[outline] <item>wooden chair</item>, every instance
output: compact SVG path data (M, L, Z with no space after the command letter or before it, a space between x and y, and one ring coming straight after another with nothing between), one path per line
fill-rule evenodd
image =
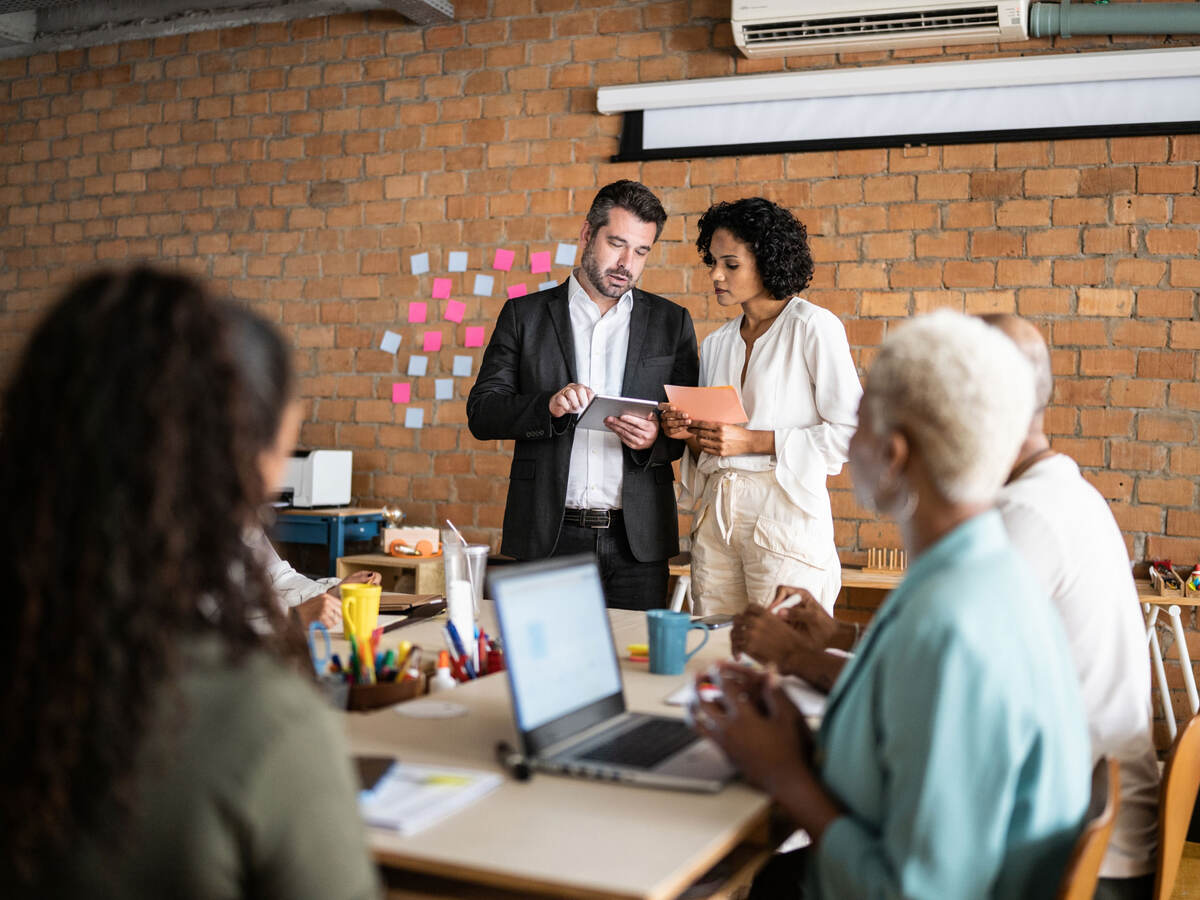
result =
M1093 768L1091 797L1084 824L1062 878L1057 895L1058 900L1091 900L1096 890L1101 866L1115 822L1116 812L1119 805L1119 767L1115 760L1101 757Z
M1155 900L1167 900L1171 895L1179 870L1184 845L1200 785L1200 715L1196 715L1179 731L1167 756L1160 789L1159 816L1159 840L1154 895Z

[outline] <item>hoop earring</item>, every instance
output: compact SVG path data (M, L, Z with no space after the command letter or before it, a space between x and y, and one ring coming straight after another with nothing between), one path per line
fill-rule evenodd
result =
M916 492L910 488L902 487L901 479L897 478L893 484L885 488L881 485L877 487L876 497L883 497L888 498L875 503L875 512L881 512L895 520L898 524L910 520L915 513L919 502ZM891 499L898 494L903 490L903 504L896 510Z

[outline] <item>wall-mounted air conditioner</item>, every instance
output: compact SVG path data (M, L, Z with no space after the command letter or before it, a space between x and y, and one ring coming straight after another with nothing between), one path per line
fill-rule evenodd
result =
M838 53L904 47L1025 40L1028 36L1028 3L1023 0L996 0L986 3L973 3L963 0L781 0L732 0L731 23L736 46L748 57Z

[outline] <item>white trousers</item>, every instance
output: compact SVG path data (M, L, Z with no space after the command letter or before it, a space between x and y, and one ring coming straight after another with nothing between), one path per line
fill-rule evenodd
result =
M833 539L832 520L814 520L788 499L771 471L757 472L726 470L709 477L692 535L691 578L694 614L705 615L742 612L750 603L768 605L774 598L777 585L807 588L830 613L841 586L840 565Z

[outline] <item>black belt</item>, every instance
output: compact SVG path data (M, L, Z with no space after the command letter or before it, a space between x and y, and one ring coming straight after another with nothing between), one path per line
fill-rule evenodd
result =
M621 509L588 509L566 508L564 512L563 521L566 524L595 529L606 529L621 522Z

